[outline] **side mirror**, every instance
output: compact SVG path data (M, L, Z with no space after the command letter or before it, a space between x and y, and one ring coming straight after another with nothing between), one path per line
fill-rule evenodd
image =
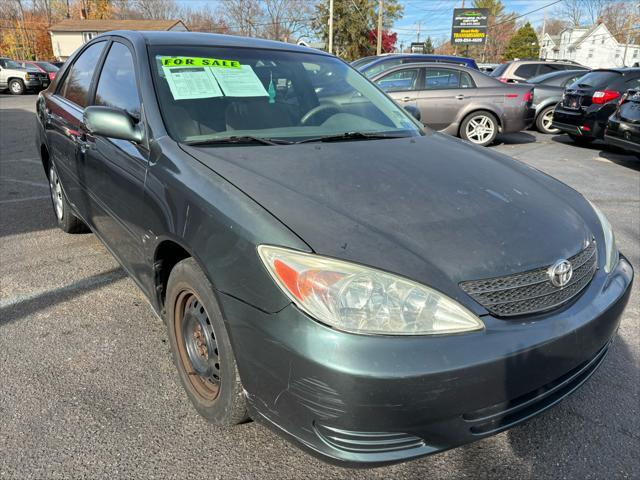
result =
M83 117L84 122L89 132L96 135L131 141L138 143L142 142L143 138L143 132L139 125L135 124L131 116L123 110L108 107L98 106L90 106L85 109Z
M407 112L413 116L416 120L420 121L421 119L421 115L420 110L416 107L412 105L405 105L404 108Z

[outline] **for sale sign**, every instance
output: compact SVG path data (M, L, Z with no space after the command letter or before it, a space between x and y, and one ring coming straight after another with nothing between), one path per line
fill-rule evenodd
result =
M487 27L489 10L484 8L462 8L458 9L454 9L451 43L454 45L470 44L477 45L481 45L485 43L487 34Z

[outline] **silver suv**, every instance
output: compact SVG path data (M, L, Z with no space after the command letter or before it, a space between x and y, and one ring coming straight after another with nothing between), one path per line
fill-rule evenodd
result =
M46 73L39 72L35 69L28 68L24 68L16 62L7 58L0 58L0 90L9 89L10 93L16 95L22 95L27 89L40 90L48 87L49 83L49 79Z
M588 68L569 60L514 60L500 65L491 72L490 75L504 83L517 83L525 81L536 76L557 71L570 70L589 70Z

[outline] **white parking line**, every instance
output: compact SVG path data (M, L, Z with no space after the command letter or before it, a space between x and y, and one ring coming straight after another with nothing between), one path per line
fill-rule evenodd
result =
M42 162L34 157L30 157L28 158L8 159L4 159L0 160L0 164L9 163L21 162L37 164L42 164L40 163Z
M9 181L34 186L45 188L49 188L49 185L45 183L41 182L36 182L25 180L16 179L7 177L0 177L0 181Z
M0 204L18 203L19 202L44 199L51 197L49 195L45 195L43 196L38 196L24 197L12 199L0 200Z

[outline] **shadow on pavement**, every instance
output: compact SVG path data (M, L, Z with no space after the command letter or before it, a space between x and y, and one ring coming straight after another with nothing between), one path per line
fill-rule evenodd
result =
M493 145L514 145L532 143L536 143L536 137L532 134L523 131L519 132L504 134L499 134L496 138L496 140Z
M123 279L127 276L123 269L116 268L83 279L68 285L67 285L35 295L17 298L13 302L11 298L5 299L3 303L9 304L0 308L0 326L10 323L31 315L36 312L67 301L88 292Z

